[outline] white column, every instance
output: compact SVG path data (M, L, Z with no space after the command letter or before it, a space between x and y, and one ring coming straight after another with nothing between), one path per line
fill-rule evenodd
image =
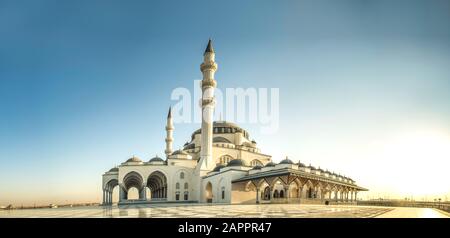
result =
M287 200L290 196L289 185L285 185L284 188L285 192L284 190L285 197Z

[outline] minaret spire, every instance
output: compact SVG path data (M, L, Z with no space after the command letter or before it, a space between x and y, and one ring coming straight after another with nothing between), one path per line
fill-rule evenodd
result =
M208 44L205 50L204 55L206 55L208 53L215 53L212 45L212 41L210 37L208 43Z
M166 144L166 148L165 152L166 156L169 156L173 151L172 147L173 143L173 131L174 129L172 116L171 111L171 107L169 107L169 109L167 119L166 128L165 126L166 132L166 138L165 140Z

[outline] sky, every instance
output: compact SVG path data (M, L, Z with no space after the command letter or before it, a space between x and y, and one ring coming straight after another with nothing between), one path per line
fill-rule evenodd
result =
M257 142L263 153L272 155L275 162L285 157L351 177L370 192L361 193L362 198L411 198L419 200L450 197L449 173L450 159L450 2L443 0L420 1L416 0L378 1L347 0L251 1L156 1L82 0L78 1L36 0L0 0L0 205L14 204L19 205L101 201L101 174L134 155L146 161L156 155L164 155L165 121L168 107L176 103L170 97L172 90L181 87L193 90L195 80L202 79L199 67L208 38L213 38L219 70L215 73L219 88L279 88L280 127L274 135L263 135L255 124L242 124ZM200 124L175 124L175 148L181 147Z

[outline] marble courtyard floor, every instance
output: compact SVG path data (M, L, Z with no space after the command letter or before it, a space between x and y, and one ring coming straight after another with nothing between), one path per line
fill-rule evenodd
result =
M193 218L207 217L230 218L246 217L257 218L362 218L385 217L436 217L449 218L448 214L434 209L426 208L405 208L365 206L331 205L330 206L318 205L280 204L240 205L225 205L175 204L160 205L135 205L116 207L118 206L106 207L96 206L88 207L31 209L17 210L4 210L0 211L0 217L35 218L33 217L54 218L103 218L116 217L123 218L134 217L149 218L153 217L164 218L186 217Z

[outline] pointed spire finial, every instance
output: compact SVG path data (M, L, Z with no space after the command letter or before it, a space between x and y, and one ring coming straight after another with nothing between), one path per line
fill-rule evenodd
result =
M214 53L214 48L213 50L212 41L210 37L208 43L208 44L205 50L204 54L208 53L211 52L209 53Z
M166 117L171 118L172 117L171 112L171 106L169 107L168 116Z

